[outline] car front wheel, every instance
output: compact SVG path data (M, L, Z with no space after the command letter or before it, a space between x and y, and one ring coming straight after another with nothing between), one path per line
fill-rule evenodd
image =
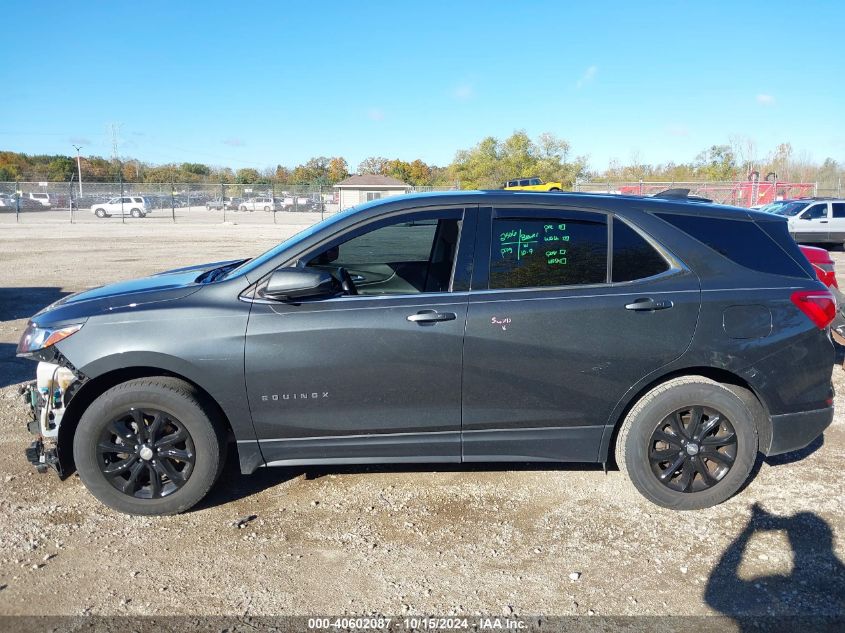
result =
M98 500L116 510L135 515L164 515L182 512L196 504L207 494L222 470L225 457L225 443L222 423L201 403L201 397L192 386L180 380L165 376L131 380L111 388L94 401L84 413L74 436L73 451L76 466L83 483Z
M104 209L100 208L95 210L95 216L99 218L103 218L107 217L107 215Z
M750 405L757 402L753 394L739 387L721 384L701 376L685 376L668 381L652 389L636 403L625 418L616 442L616 459L621 471L638 491L654 503L667 508L683 510L701 509L719 504L735 494L748 481L758 450L758 438L755 417L759 412Z

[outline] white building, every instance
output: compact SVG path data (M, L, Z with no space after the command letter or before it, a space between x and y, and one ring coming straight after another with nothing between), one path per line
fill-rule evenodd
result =
M338 193L339 210L343 210L364 202L409 193L411 186L393 177L367 174L369 175L354 175L334 185Z

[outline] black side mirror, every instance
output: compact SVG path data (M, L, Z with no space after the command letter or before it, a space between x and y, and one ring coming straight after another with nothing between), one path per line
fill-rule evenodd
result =
M338 294L338 283L330 273L323 271L295 268L280 268L273 272L261 294L267 298L282 300L291 300L309 298L317 298L331 296Z

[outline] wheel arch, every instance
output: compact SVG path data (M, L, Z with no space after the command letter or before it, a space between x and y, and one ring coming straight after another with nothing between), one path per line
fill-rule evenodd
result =
M769 410L765 400L754 386L737 374L725 369L706 366L694 366L674 370L652 378L639 386L631 389L619 402L610 416L608 424L603 435L602 442L599 452L599 461L605 463L615 462L614 451L617 437L622 424L632 407L648 392L659 385L675 378L686 376L702 376L719 383L743 388L752 394L762 408L764 415L759 415L756 420L758 435L760 439L760 446L768 446L771 440L772 431Z
M176 372L153 366L136 366L115 369L99 375L86 381L73 396L62 419L57 440L57 453L63 478L69 475L75 470L73 455L73 438L83 413L98 397L114 386L133 379L162 376L176 378L192 386L197 392L203 405L208 407L223 423L230 441L234 435L233 428L227 414L208 391L194 381ZM237 442L231 442L239 458L241 458Z

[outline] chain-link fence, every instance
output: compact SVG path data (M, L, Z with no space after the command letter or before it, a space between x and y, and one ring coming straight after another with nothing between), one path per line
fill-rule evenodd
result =
M284 223L291 219L290 214L296 214L295 224L303 223L302 214L310 214L308 218L312 222L340 211L349 204L341 198L338 189L328 186L216 183L119 183L37 182L0 182L0 223L17 222L58 222L85 223L111 221L150 220L203 223L233 222L238 223ZM403 190L395 188L388 192L375 190L371 193L380 197L402 193L450 189L451 187L408 187Z
M639 195L649 196L668 189L679 188L689 189L691 195L707 198L717 203L745 207L758 207L777 200L817 196L841 196L841 182L834 186L822 189L817 183L801 183L772 181L680 182L616 181L577 183L574 188L576 191L601 193Z

